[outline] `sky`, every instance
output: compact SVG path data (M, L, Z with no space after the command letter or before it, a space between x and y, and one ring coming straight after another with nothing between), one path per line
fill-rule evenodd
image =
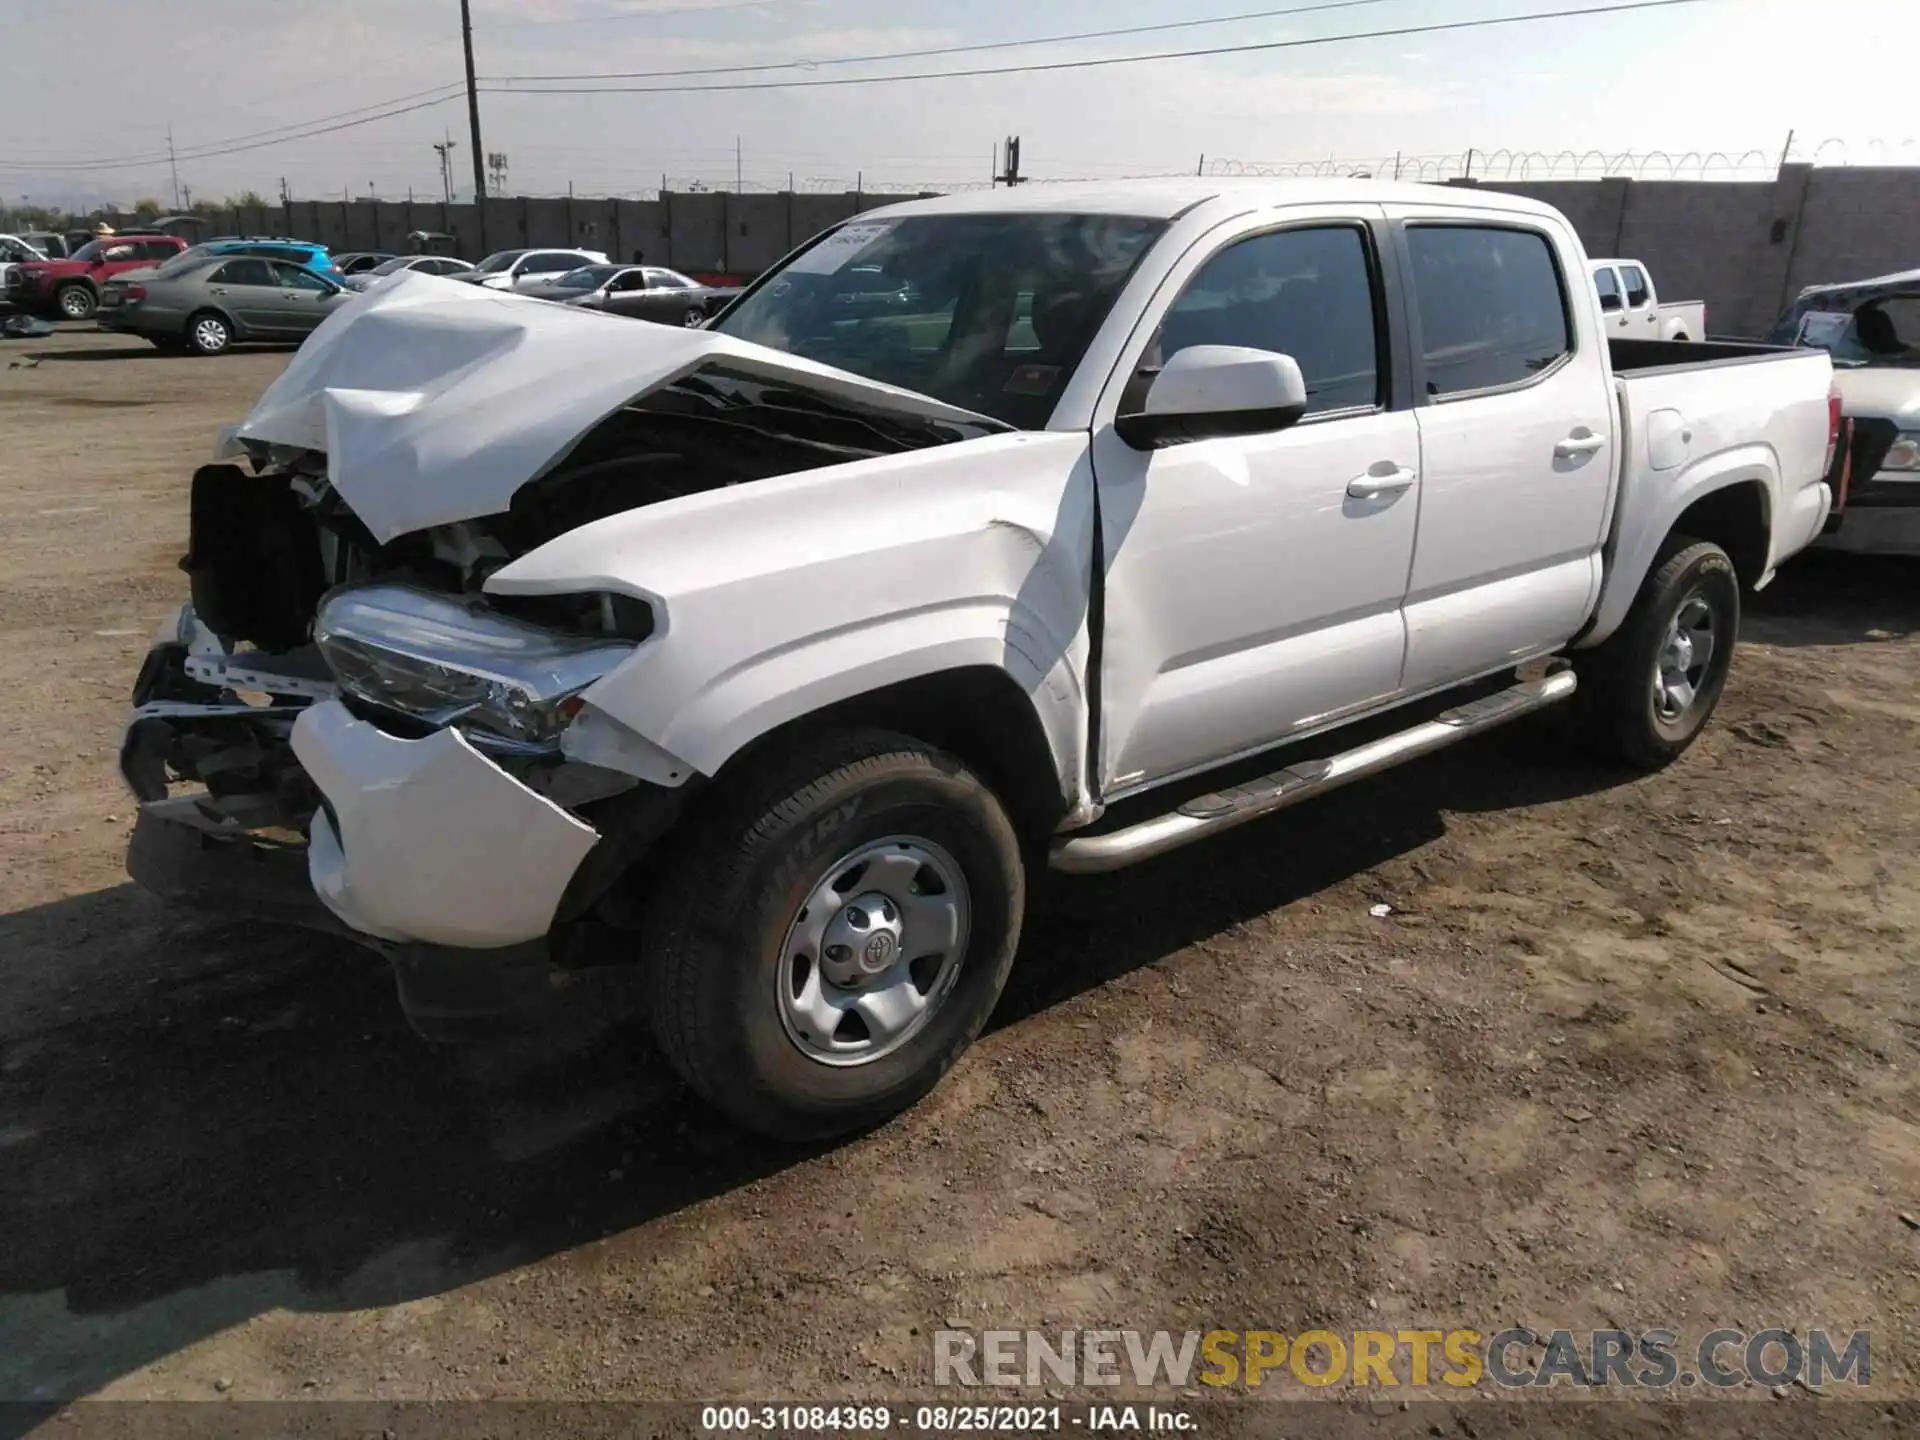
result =
M1021 136L1023 173L1038 179L1246 170L1335 161L1341 169L1457 173L1471 147L1478 174L1561 154L1650 155L1648 179L1677 162L1690 178L1710 153L1712 174L1766 175L1793 133L1793 159L1920 164L1905 72L1920 43L1920 7L1900 0L1707 0L1652 10L1078 69L895 83L670 93L527 94L541 84L681 86L865 77L1296 41L1607 4L1610 0L1346 0L1314 11L1131 35L854 64L843 59L1295 8L1312 0L513 0L472 0L484 150L506 154L509 194L637 195L669 187L913 190L985 184L1002 137ZM181 186L208 200L239 193L440 198L438 143L450 138L457 199L472 191L457 0L3 0L5 47L0 53L0 200L175 199L169 127ZM623 81L534 82L507 77L723 68L757 70ZM1852 56L1886 56L1887 83L1863 83ZM355 121L411 104L422 107L302 139L300 128Z

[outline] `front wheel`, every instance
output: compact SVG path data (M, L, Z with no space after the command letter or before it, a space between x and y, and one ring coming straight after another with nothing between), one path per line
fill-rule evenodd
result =
M1602 752L1649 771L1673 762L1691 744L1716 708L1728 675L1740 623L1740 585L1731 559L1719 545L1676 535L1644 582L1620 629L1603 644L1574 656L1581 684L1577 696L1590 741Z
M816 1139L865 1128L909 1106L931 1089L979 1033L1000 996L1017 945L1024 908L1024 874L1015 830L994 794L953 758L903 736L876 731L831 734L778 764L764 764L716 792L711 819L655 891L647 952L649 1008L660 1047L695 1091L742 1126L782 1140Z
M70 284L60 288L56 295L56 306L63 318L71 320L84 320L94 315L97 309L97 297L87 284Z

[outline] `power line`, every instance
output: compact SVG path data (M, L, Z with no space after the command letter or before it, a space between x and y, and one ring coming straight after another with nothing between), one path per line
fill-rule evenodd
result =
M1181 59L1305 48L1345 42L1472 30L1549 20L1636 12L1707 3L1711 0L1630 0L1624 3L1336 35L1142 54L934 72L921 72L875 76L719 83L707 85L556 87L525 89L482 86L491 93L526 95L559 95L613 93L659 94L736 92L779 89L835 87L1075 70Z
M304 130L296 134L258 133L267 138L256 138L215 148L197 148L190 152L184 151L177 157L183 161L202 160L298 141L353 128L429 108L462 98L464 86L454 86L450 92L435 98L386 109L380 113ZM8 169L70 172L148 168L169 160L164 152L155 157L83 162L5 162ZM283 130L297 127L278 127Z
M730 0L731 3L674 5L610 15L557 18L542 20L499 22L473 27L477 31L494 31L629 22L690 14L701 14L771 6L779 0Z
M814 60L802 59L756 64L635 72L597 72L593 73L486 77L493 82L551 82L576 80L662 78L845 65L980 52L1126 36L1196 27L1228 24L1393 3L1405 0L1325 0L1319 3L1235 14L1039 37Z
M176 157L182 161L235 152L214 147L258 148L252 142L275 143L274 137L291 140L307 138L305 134L289 135L282 133L323 125L327 128L311 130L314 136L406 113L459 96L464 87L456 82L323 116L182 148ZM9 156L5 161L7 168L60 170L129 168L166 162L175 157L163 150L151 156L80 160L15 161ZM329 121L346 120L372 110L383 112L341 125L326 125ZM420 105L406 105L398 109L389 108L431 96L439 96Z

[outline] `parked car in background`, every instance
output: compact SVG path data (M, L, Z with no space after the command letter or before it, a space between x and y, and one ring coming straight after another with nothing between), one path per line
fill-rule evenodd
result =
M1807 287L1781 316L1768 338L1772 343L1822 349L1832 357L1837 392L1852 432L1848 472L1836 498L1822 546L1857 552L1920 555L1920 269L1838 284Z
M91 318L98 306L101 288L112 277L131 271L149 268L186 250L186 243L175 236L132 234L95 238L78 248L69 259L17 262L7 277L7 298L18 309L74 320Z
M201 254L137 277L109 282L99 313L101 329L144 337L162 349L190 350L201 355L219 354L238 342L299 340L312 332L351 292L302 265L246 254Z
M418 273L450 277L461 276L473 271L475 267L468 261L428 253L393 257L372 268L347 276L346 285L350 290L363 291L382 278L398 273Z
M445 232L414 230L407 235L407 252L414 255L428 255L453 258L458 247L457 237Z
M344 283L345 276L338 268L328 246L286 237L215 237L192 247L193 252L217 255L247 255L293 263L308 269L337 285Z
M609 264L609 257L602 252L573 249L516 249L497 252L485 258L470 272L457 278L492 289L520 289L554 279L581 266Z
M1607 332L1611 338L1675 341L1700 341L1706 339L1706 306L1704 301L1660 302L1649 271L1640 261L1629 259L1602 259L1591 261L1593 280L1607 321Z
M40 262L48 259L48 255L22 236L0 233L0 298L5 298L8 278L14 264L21 262Z
M675 271L661 267L608 264L581 267L549 282L522 287L523 293L542 299L662 323L696 327L741 292L737 287L706 287Z
M394 258L393 252L368 251L364 252L344 252L333 255L332 260L333 267L343 279L374 270L378 266Z
M1032 864L1090 873L1150 859L1565 700L1592 744L1646 770L1676 761L1713 714L1735 653L1743 598L1820 530L1834 421L1827 356L1760 346L1609 339L1576 230L1553 208L1518 196L1366 181L1189 180L988 190L874 209L814 240L701 329L610 323L567 306L378 286L313 337L191 483L190 603L165 624L140 673L120 764L141 805L127 860L135 880L218 913L263 903L386 953L414 1024L448 1039L550 998L555 964L632 963L663 1053L702 1096L744 1125L791 1139L861 1130L920 1098L952 1066L992 1013L1018 949ZM844 318L866 263L923 301L923 311Z
M15 234L17 238L41 252L44 257L50 259L67 258L76 247L69 246L65 235L59 232L43 231L22 231Z

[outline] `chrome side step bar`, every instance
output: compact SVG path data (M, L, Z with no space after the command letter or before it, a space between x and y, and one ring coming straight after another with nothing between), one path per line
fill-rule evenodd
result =
M1249 782L1193 799L1171 812L1107 834L1084 837L1065 836L1053 843L1049 859L1050 868L1070 873L1100 873L1149 859L1456 743L1571 697L1578 682L1568 667L1449 710L1430 721L1324 759L1303 762Z

